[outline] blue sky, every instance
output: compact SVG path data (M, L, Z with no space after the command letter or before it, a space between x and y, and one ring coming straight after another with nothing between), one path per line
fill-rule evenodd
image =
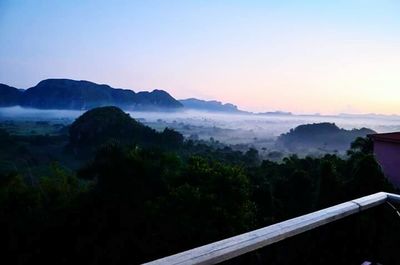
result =
M245 109L263 111L280 109L296 112L318 112L325 113L354 112L400 113L398 106L400 95L400 1L379 0L313 1L144 1L62 1L0 0L0 82L18 87L27 88L46 78L60 77L87 80L137 90L165 89L178 98L195 97L233 102Z

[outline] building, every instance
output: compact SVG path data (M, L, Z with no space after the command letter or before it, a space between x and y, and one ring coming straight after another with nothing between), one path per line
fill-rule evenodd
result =
M398 187L400 187L400 132L393 133L373 134L368 136L373 140L374 148L374 152L376 159L381 166L383 171L388 178L392 183Z

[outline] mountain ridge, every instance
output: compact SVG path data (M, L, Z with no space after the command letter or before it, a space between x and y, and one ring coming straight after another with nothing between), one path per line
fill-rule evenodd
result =
M15 102L19 102L22 94L23 92L20 90L14 87L9 86L5 84L0 84L0 106L9 107L9 106L13 106Z
M236 105L229 103L223 103L219 101L215 100L203 100L195 98L189 98L185 99L180 99L179 101L185 108L198 110L209 111L221 112L238 113L248 113L248 112L240 110Z
M111 105L120 107L124 109L141 110L174 109L183 108L182 104L165 91L157 89L150 92L146 91L135 92L129 89L115 88L105 84L99 84L84 80L60 79L46 79L41 81L35 86L27 89L23 91L19 89L4 84L0 84L0 98L5 100L0 100L0 106L3 107L21 105L19 106L42 109L65 109L82 110Z

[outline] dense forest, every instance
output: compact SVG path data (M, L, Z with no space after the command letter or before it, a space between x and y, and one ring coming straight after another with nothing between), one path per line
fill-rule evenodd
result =
M277 140L277 144L295 153L304 153L308 150L313 149L318 149L322 151L338 153L346 152L353 140L359 137L366 137L367 135L377 133L370 129L366 128L347 130L339 128L336 124L324 122L325 123L318 123L301 125L280 136Z
M394 187L387 181L372 154L372 145L367 138L359 138L350 145L346 159L333 155L326 155L320 158L289 156L278 162L261 160L255 148L244 152L234 151L228 147L217 147L185 138L179 133L168 128L159 132L143 125L116 107L103 107L90 110L80 117L60 135L20 136L0 129L0 238L3 264L138 264L278 222L365 195L380 191L395 192ZM366 260L389 264L400 264L400 258L397 252L400 241L400 220L391 207L383 205L366 212L311 231L227 262L234 264L360 264Z

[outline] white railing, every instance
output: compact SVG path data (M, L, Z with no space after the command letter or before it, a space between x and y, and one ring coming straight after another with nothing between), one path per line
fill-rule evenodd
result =
M256 230L216 242L173 255L156 260L144 264L151 265L167 265L207 264L214 264L222 262L255 250L274 243L293 236L351 215L386 202L395 202L400 203L400 196L395 194L381 192L350 201L282 222Z

